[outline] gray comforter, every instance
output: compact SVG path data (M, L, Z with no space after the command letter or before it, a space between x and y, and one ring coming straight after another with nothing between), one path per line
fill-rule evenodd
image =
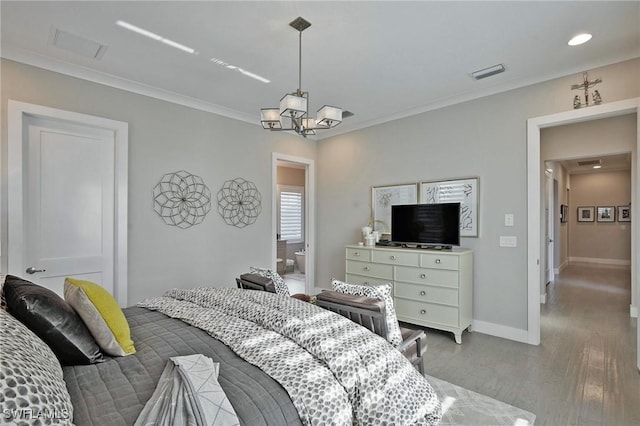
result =
M301 425L296 409L283 387L258 368L244 361L220 341L209 336L206 332L160 313L137 307L124 309L138 353L124 357L109 358L103 363L90 365L68 366L63 369L64 375L74 408L74 423L79 426L90 425L132 425L151 396L170 357L202 353L221 365L218 380L230 401L241 423L247 425Z

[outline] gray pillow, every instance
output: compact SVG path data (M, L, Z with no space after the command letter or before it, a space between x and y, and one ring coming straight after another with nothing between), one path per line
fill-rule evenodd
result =
M264 277L269 278L273 281L277 294L285 295L290 296L289 290L283 278L276 272L270 269L266 268L254 267L250 267L251 273L254 273Z
M72 425L73 409L63 376L61 365L49 347L24 325L4 310L0 310L0 363L1 367L0 384L2 391L2 421L12 424L33 424L34 419L40 419L42 424L51 424Z
M82 320L70 305L54 292L48 289L12 275L8 275L5 280L4 291L9 313L25 325L45 342L56 355L62 364L67 365L89 364L104 361L103 356L98 345Z

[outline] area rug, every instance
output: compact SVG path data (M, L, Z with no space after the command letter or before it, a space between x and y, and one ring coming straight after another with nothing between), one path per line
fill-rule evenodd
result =
M533 413L518 408L434 377L425 375L437 394L443 407L443 416L439 425L494 426L502 425L519 426L533 425L536 417Z

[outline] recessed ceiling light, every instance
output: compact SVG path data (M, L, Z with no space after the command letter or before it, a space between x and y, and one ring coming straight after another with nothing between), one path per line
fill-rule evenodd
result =
M169 46L173 47L191 54L197 54L198 52L194 49L169 39L163 37L150 31L144 29L119 19L116 23L116 25L136 33L160 42Z
M594 164L593 169L599 169L603 166L599 165L595 165Z
M581 44L585 43L591 39L592 35L587 33L583 33L575 36L568 42L568 45L573 46L581 45Z

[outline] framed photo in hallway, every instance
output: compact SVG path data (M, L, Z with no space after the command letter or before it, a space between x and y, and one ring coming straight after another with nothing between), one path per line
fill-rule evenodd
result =
M630 205L628 206L618 206L617 209L617 217L619 222L630 222L631 220L631 207Z
M581 206L583 207L578 207L577 210L578 214L577 219L578 222L593 222L595 219L595 207L591 206Z
M560 222L562 223L566 223L568 220L568 206L563 204L560 207Z
M611 206L598 206L597 209L597 221L600 222L614 222L615 220L615 207Z

